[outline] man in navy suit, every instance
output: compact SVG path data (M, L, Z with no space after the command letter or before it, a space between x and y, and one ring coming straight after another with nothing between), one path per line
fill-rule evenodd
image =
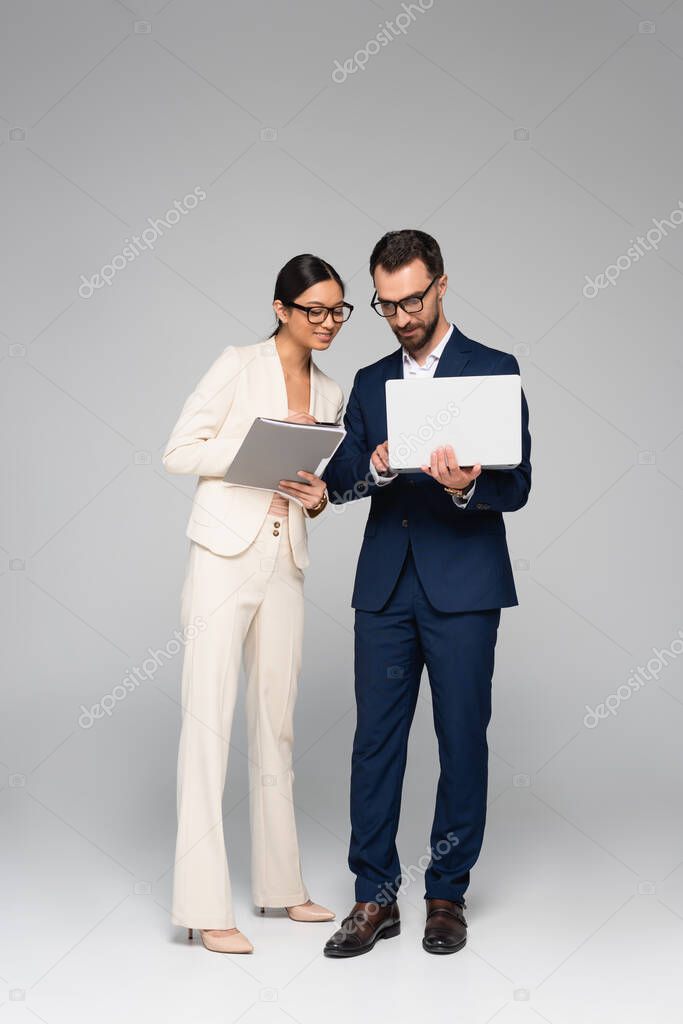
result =
M466 942L465 893L482 844L485 823L488 771L487 727L490 718L494 652L502 607L518 605L502 513L523 508L530 492L531 475L527 401L522 392L522 461L512 470L482 470L481 466L461 467L451 446L434 450L430 464L417 472L393 474L388 463L385 381L402 377L519 374L516 357L467 338L443 313L447 279L438 242L420 230L388 232L373 249L369 267L376 290L372 304L400 341L399 349L356 373L344 418L346 437L323 473L331 502L341 503L369 496L371 503L354 584L356 729L353 743L350 804L352 829L348 863L355 876L355 905L323 949L328 957L349 957L370 951L377 940L400 933L397 895L403 883L396 842L408 740L424 666L428 671L441 767L425 879L426 920L423 947L431 953L453 953Z

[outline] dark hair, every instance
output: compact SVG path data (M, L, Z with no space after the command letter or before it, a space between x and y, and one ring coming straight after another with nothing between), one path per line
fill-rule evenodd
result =
M436 240L425 232L415 229L402 229L404 230L387 232L375 245L370 258L370 273L373 277L378 264L390 273L418 259L422 260L431 276L444 274L444 263L440 248Z
M336 270L328 263L319 257L309 254L301 254L292 258L282 267L277 276L273 301L279 300L286 306L296 300L298 296L312 286L325 280L332 279L340 285L343 296L345 291L343 282ZM276 336L282 325L278 317L277 324L270 337Z

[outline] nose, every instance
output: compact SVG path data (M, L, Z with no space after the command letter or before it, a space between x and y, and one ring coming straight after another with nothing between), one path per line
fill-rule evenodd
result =
M318 325L327 327L325 328L330 330L334 329L335 323L334 319L332 315L332 311L328 309L327 314L324 320ZM328 319L331 322L328 326Z
M403 328L410 320L410 315L405 312L401 307L397 307L397 310L395 315L396 321L395 319L396 324L399 328Z

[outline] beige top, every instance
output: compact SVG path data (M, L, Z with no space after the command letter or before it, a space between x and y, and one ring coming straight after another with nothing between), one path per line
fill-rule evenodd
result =
M276 492L275 491L268 512L270 514L276 514L281 517L288 517L288 512L289 498ZM288 408L288 415L295 415L299 410Z

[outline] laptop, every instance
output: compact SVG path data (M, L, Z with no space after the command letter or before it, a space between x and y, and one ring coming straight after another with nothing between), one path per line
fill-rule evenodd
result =
M513 469L521 463L521 379L519 374L393 379L386 381L386 397L389 461L391 470L395 472L413 472L430 463L431 452L436 448L449 444L453 446L459 465L468 467L478 464L487 469Z

